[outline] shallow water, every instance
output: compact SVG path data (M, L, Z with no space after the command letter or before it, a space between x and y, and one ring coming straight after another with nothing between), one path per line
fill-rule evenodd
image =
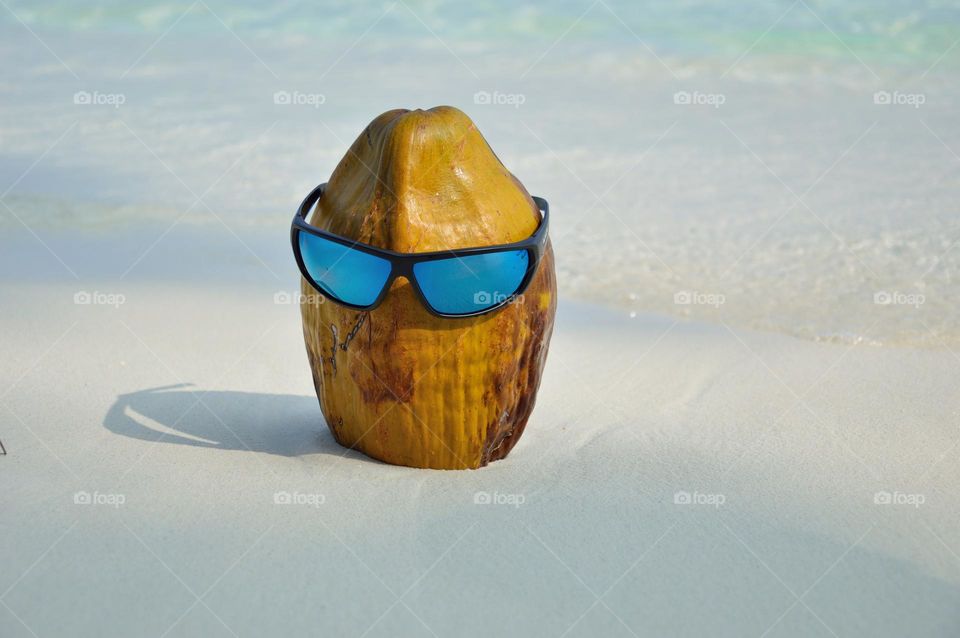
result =
M604 302L631 311L656 311L828 341L942 347L960 346L960 325L954 300L960 296L960 260L958 87L960 4L939 2L791 2L551 3L549 11L502 2L473 3L468 7L415 2L320 7L306 3L211 3L124 3L13 2L0 15L0 88L0 229L24 233L31 257L60 267L39 241L57 242L48 228L79 229L75 242L104 247L103 232L124 238L140 224L151 233L147 246L175 221L200 233L243 235L235 250L271 254L286 246L289 217L302 195L328 174L370 118L389 108L455 104L473 117L503 161L529 188L550 199L562 295Z

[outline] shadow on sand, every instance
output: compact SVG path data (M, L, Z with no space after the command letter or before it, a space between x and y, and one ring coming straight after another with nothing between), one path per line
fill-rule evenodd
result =
M364 460L370 460L360 453L346 450L335 441L327 428L315 397L226 391L205 392L194 390L190 384L177 384L119 395L105 416L103 424L110 431L120 435L147 441L230 450L259 452L291 457L312 454L346 455Z

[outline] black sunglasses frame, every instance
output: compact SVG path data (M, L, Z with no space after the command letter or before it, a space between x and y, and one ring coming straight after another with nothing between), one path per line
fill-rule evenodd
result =
M541 212L541 220L538 228L529 238L509 244L418 253L401 253L372 246L334 234L309 224L306 220L309 213L324 194L327 183L322 183L313 189L299 206L291 224L290 238L296 261L302 275L318 293L340 305L361 311L374 309L383 301L395 279L401 275L410 282L422 304L432 315L445 318L465 318L486 314L502 308L524 292L531 282L546 249L548 235L549 205L545 199L533 196L533 200ZM493 305L474 312L463 314L453 314L441 312L433 308L421 289L414 272L414 266L421 262L500 252L516 251L525 249L529 255L527 268L522 281L514 293ZM308 272L302 257L299 239L300 232L311 234L387 260L391 265L391 270L377 298L369 305L362 306L345 302L323 289Z

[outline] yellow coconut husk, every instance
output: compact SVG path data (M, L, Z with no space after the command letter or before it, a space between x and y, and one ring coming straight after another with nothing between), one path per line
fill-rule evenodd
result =
M407 279L397 278L380 306L371 311L354 311L329 301L321 302L308 282L301 281L305 300L301 306L305 341L316 390L325 420L338 443L388 463L425 468L452 469L477 468L506 456L520 438L532 411L546 358L556 310L556 280L552 248L549 244L535 276L522 298L493 313L473 318L439 318L426 311ZM541 215L528 192L497 158L471 120L460 110L444 106L425 111L393 110L378 116L358 137L329 180L328 188L308 221L322 229L375 246L400 252L419 252L509 243L527 238L537 229Z

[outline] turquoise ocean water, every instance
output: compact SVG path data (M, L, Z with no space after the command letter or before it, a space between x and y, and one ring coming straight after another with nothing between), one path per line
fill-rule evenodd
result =
M193 2L8 2L0 11L0 202L0 230L13 248L5 253L7 280L30 278L42 262L52 277L134 278L147 272L187 278L179 232L218 243L215 257L276 279L291 276L285 234L292 208L312 185L325 179L365 124L383 110L453 104L472 116L502 160L530 189L551 199L561 292L635 312L650 311L781 332L816 340L941 348L960 346L956 300L960 295L960 128L957 116L960 58L960 3L863 1L631 2L487 2L265 3L200 0Z

